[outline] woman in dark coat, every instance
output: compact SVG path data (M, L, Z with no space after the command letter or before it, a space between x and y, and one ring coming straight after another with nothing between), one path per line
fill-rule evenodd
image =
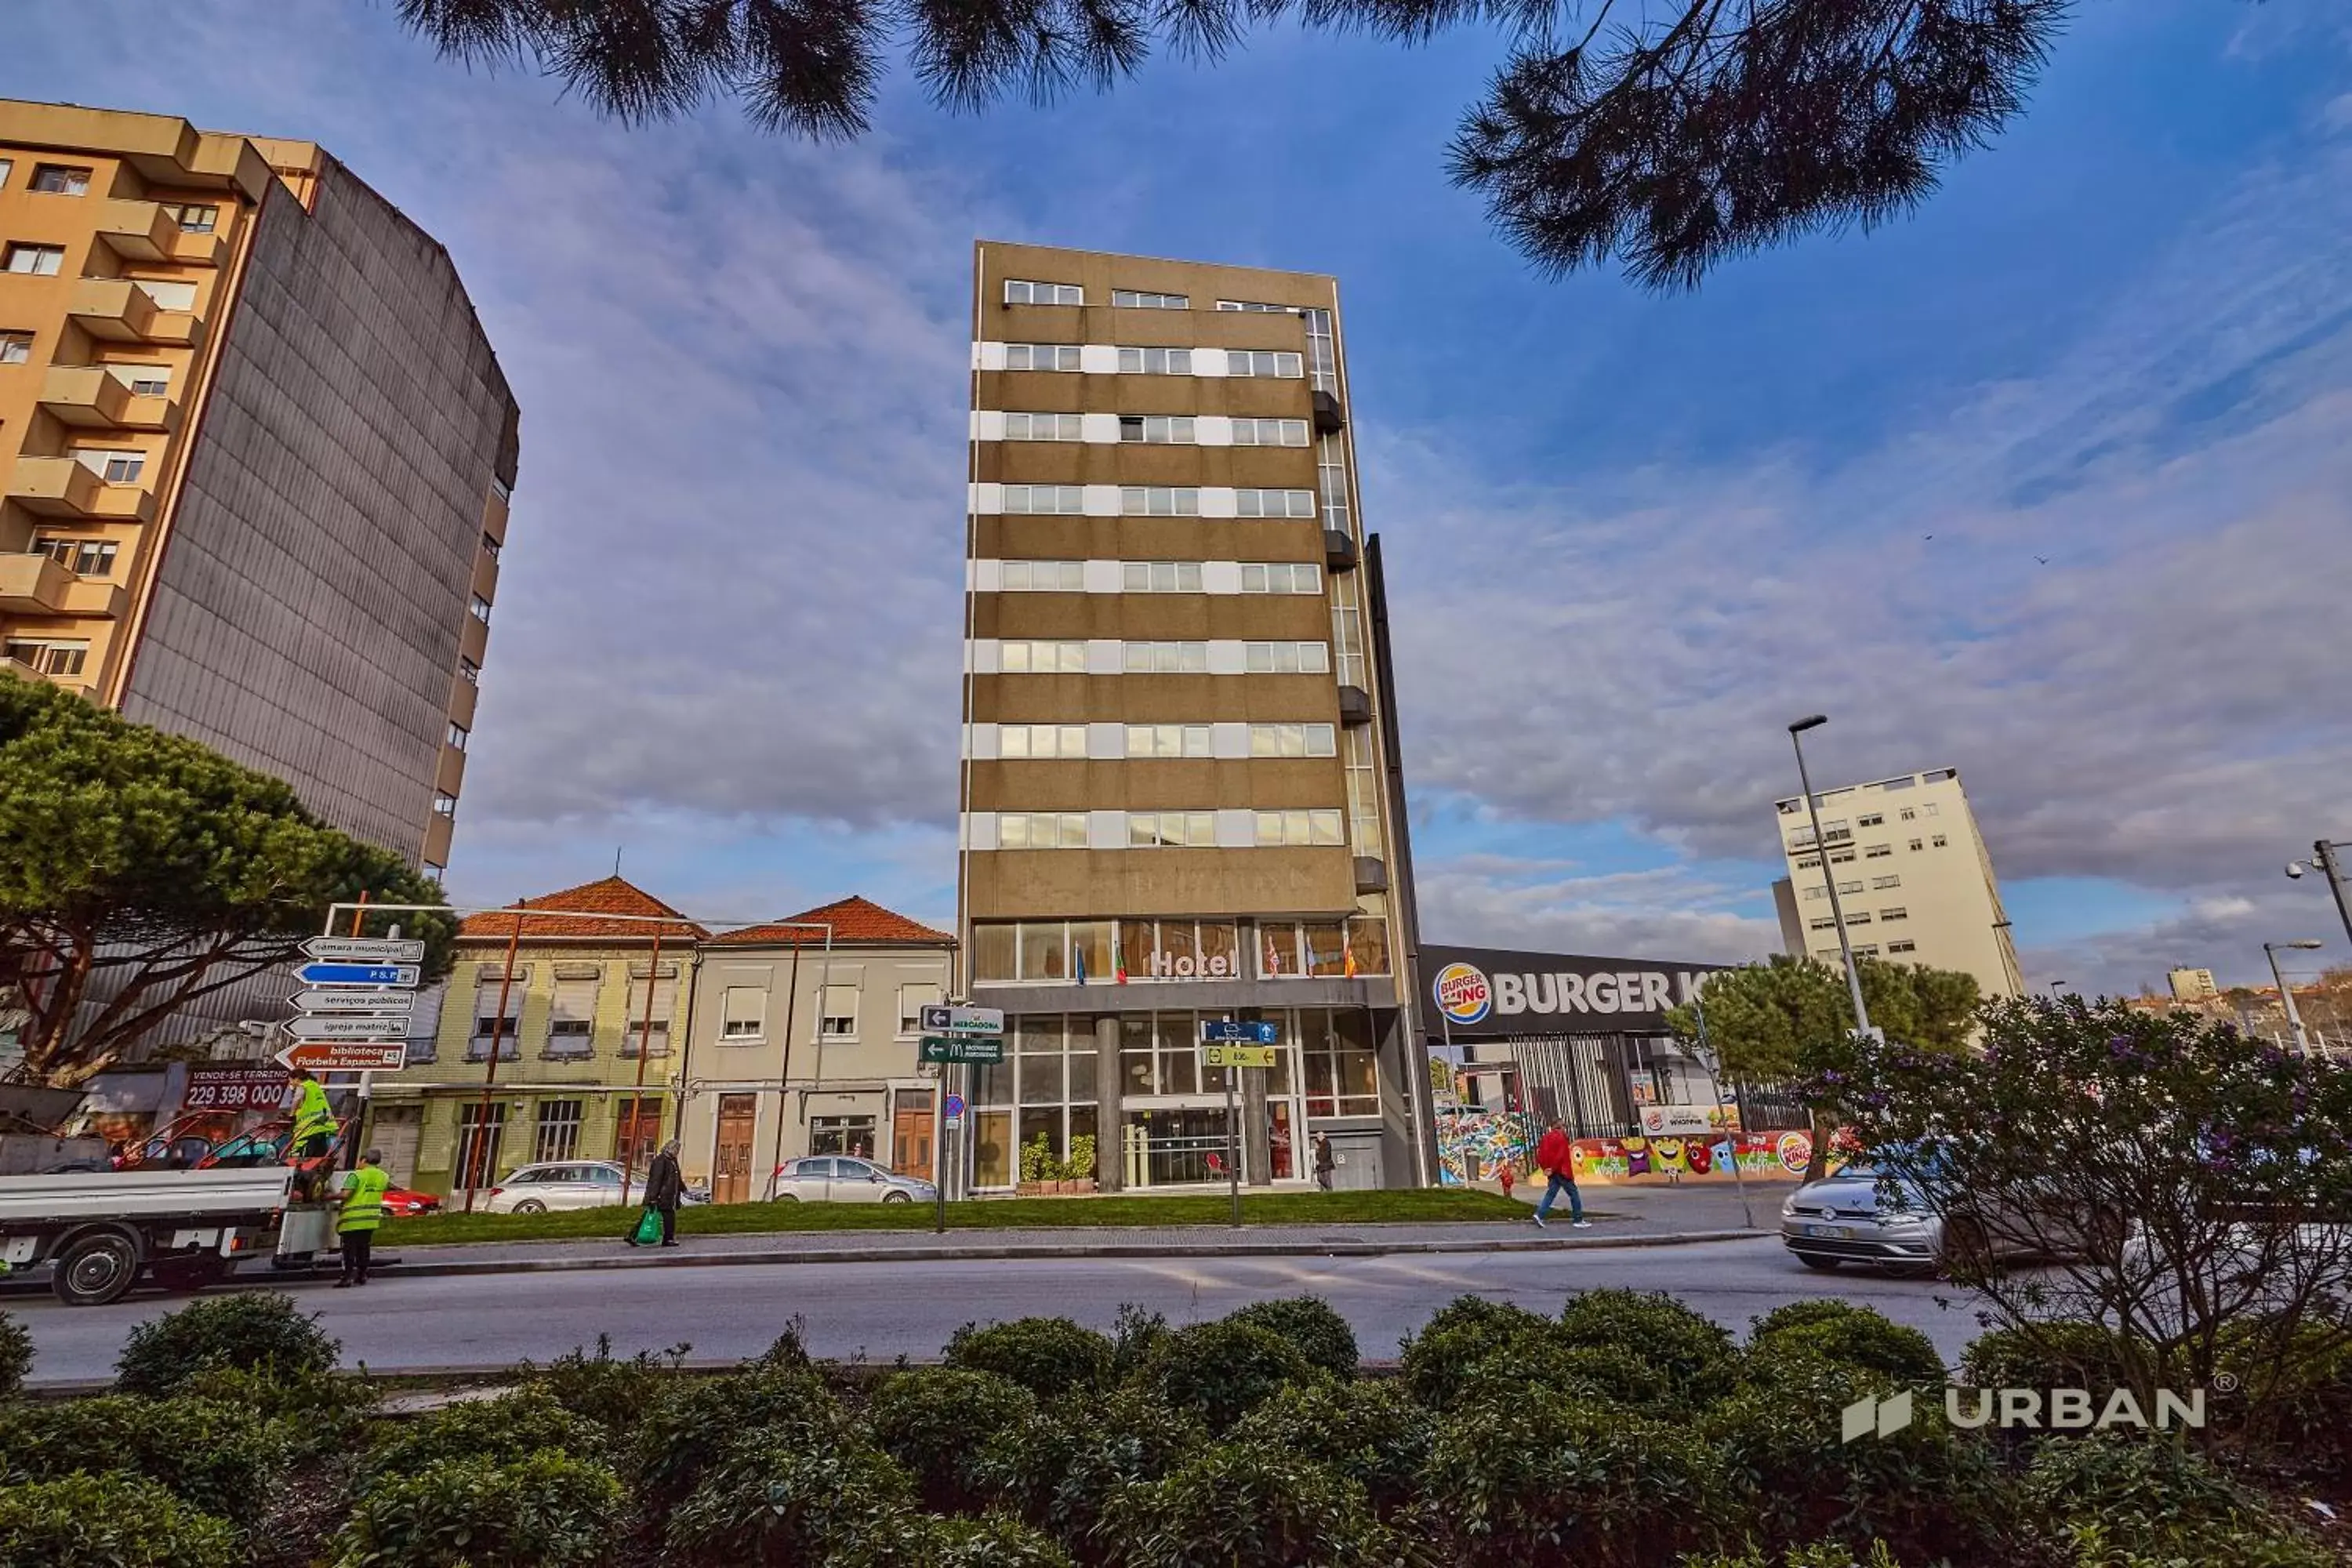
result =
M644 1208L659 1214L663 1247L676 1247L676 1215L683 1196L682 1173L678 1156L681 1144L675 1139L664 1144L647 1168L643 1198Z

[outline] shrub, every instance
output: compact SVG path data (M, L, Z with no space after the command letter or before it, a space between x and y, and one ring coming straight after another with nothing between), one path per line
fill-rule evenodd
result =
M1428 1496L1443 1500L1442 1525L1451 1538L1453 1560L1516 1563L1570 1562L1599 1568L1643 1568L1713 1542L1725 1517L1725 1486L1706 1445L1685 1427L1541 1390L1514 1400L1459 1407L1442 1422L1425 1481Z
M753 1369L775 1371L807 1371L814 1364L805 1348L803 1319L796 1316L788 1321L783 1331L751 1365Z
M1104 1526L1120 1563L1139 1568L1223 1568L1239 1563L1268 1568L1339 1568L1396 1562L1398 1547L1374 1516L1362 1489L1330 1469L1302 1456L1254 1445L1229 1443L1208 1449L1165 1479L1129 1488L1114 1500Z
M163 1488L134 1476L83 1474L51 1480L0 1488L0 1561L12 1568L238 1568L241 1559L236 1531L228 1523L189 1507Z
M1151 1352L1171 1332L1163 1314L1148 1310L1133 1303L1123 1303L1117 1311L1112 1334L1113 1352L1110 1375L1114 1382L1125 1380L1139 1370Z
M543 1387L528 1385L498 1398L457 1402L390 1430L362 1461L369 1487L404 1478L441 1461L475 1461L492 1467L514 1463L550 1449L590 1459L602 1458L601 1433L575 1418Z
M217 1368L273 1369L285 1375L330 1371L335 1366L341 1345L317 1326L315 1316L298 1315L290 1298L279 1292L256 1292L207 1298L131 1330L117 1365L117 1386L126 1393L162 1396L173 1394L198 1373Z
M613 1356L609 1334L599 1334L593 1354L580 1346L541 1367L525 1362L523 1370L529 1384L544 1390L562 1408L613 1435L633 1427L670 1384L677 1363L690 1347L679 1343L667 1352L671 1364L666 1368L663 1355L645 1351L625 1360Z
M751 1439L811 1448L843 1441L849 1430L848 1415L813 1373L770 1368L729 1376L691 1380L666 1393L646 1415L630 1441L624 1470L650 1522L657 1526L686 1500L732 1441Z
M982 1445L970 1470L973 1489L1072 1543L1089 1541L1112 1498L1132 1484L1159 1479L1178 1468L1209 1444L1209 1434L1197 1415L1170 1408L1133 1389L1126 1389L1046 1414L1028 1426L1001 1432Z
M622 1488L607 1468L548 1449L504 1465L486 1457L436 1459L412 1474L386 1478L362 1499L332 1544L334 1568L594 1568L607 1561L617 1541L622 1512Z
M1719 1554L1704 1558L1686 1557L1682 1568L1902 1568L1883 1542L1873 1542L1867 1556L1859 1557L1846 1545L1835 1542L1790 1548L1783 1556L1769 1558L1759 1551L1735 1556Z
M1458 1384L1454 1405L1487 1403L1522 1396L1536 1389L1549 1389L1595 1403L1617 1405L1656 1416L1687 1415L1688 1403L1668 1372L1629 1350L1612 1346L1569 1344L1555 1325L1541 1324L1502 1353L1488 1356L1475 1364Z
M1792 1353L1810 1355L1867 1371L1881 1373L1905 1387L1941 1386L1947 1371L1931 1340L1918 1330L1895 1323L1875 1310L1827 1301L1797 1304L1807 1310L1791 1314L1784 1307L1756 1320L1748 1349L1749 1367L1767 1373L1774 1358Z
M2320 1481L2338 1496L2352 1486L2352 1347L2343 1325L2311 1321L2292 1330L2274 1324L2249 1332L2225 1331L2218 1358L2222 1370L2236 1379L2235 1389L2213 1395L2215 1423L2247 1434L2270 1467Z
M1416 1335L1409 1335L1402 1345L1404 1384L1417 1402L1433 1410L1448 1410L1462 1398L1465 1381L1476 1367L1490 1359L1516 1355L1528 1341L1542 1337L1552 1326L1548 1319L1512 1305L1465 1295L1440 1309Z
M999 1434L1023 1431L1037 1419L1036 1396L1021 1384L992 1373L946 1368L908 1371L889 1378L876 1391L865 1413L876 1443L911 1474L925 1506L938 1512L976 1511L985 1500L970 1472L979 1448Z
M947 1346L944 1359L949 1366L999 1375L1024 1387L1041 1398L1053 1399L1100 1387L1108 1376L1114 1352L1112 1341L1066 1318L1027 1318L982 1327L969 1324L957 1331Z
M2098 1324L2080 1321L2048 1321L2031 1329L1997 1329L1978 1336L1962 1352L1959 1383L1968 1387L2081 1388L2102 1399L2118 1384L2121 1352L2115 1332Z
M0 1399L12 1398L19 1393L34 1359L34 1352L30 1331L9 1314L0 1311Z
M814 1563L906 1561L914 1492L904 1471L879 1452L845 1442L816 1452L769 1433L732 1443L668 1522L666 1561L686 1568L797 1568Z
M1363 1489L1377 1512L1388 1518L1419 1496L1422 1475L1433 1447L1436 1428L1431 1415L1391 1383L1351 1382L1286 1386L1236 1424L1230 1436L1234 1441L1297 1455L1318 1462Z
M2053 1549L2095 1564L2121 1558L2136 1563L2228 1563L2235 1568L2324 1568L2332 1556L2296 1537L2255 1497L2199 1458L2169 1443L2118 1435L2053 1439L2039 1446L2016 1489L2034 1532L2048 1538Z
M1226 1321L1250 1323L1270 1330L1291 1343L1310 1364L1343 1378L1355 1378L1360 1369L1360 1356L1354 1334L1347 1321L1324 1300L1312 1295L1255 1302L1227 1315Z
M1559 1318L1562 1335L1568 1344L1628 1351L1667 1374L1677 1390L1702 1403L1728 1388L1737 1372L1737 1359L1731 1336L1721 1326L1662 1293L1601 1288L1570 1298Z
M1286 1384L1305 1382L1319 1374L1289 1342L1272 1331L1249 1323L1223 1321L1192 1325L1171 1334L1156 1347L1139 1376L1144 1387L1168 1405L1197 1413L1213 1431L1222 1431Z
M268 1422L255 1411L195 1398L145 1400L121 1394L52 1403L16 1403L0 1408L0 1477L13 1483L55 1481L79 1471L138 1476L163 1487L196 1510L241 1522L253 1519L281 1466L278 1444Z
M926 1520L920 1568L1071 1568L1071 1557L1057 1542L1014 1519L993 1513L981 1519Z
M248 1410L268 1419L289 1468L307 1470L322 1463L337 1463L362 1452L371 1436L380 1393L367 1379L316 1371L281 1372L274 1368L253 1369L222 1366L195 1373L183 1387L183 1396Z

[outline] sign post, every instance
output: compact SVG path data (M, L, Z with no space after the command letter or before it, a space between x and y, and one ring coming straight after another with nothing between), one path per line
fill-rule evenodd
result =
M1227 1162L1233 1225L1237 1228L1243 1226L1240 1184L1240 1143L1236 1094L1238 1072L1243 1066L1271 1067L1279 1027L1272 1021L1236 1021L1230 1019L1202 1021L1201 1033L1205 1066L1224 1068L1227 1119Z
M934 1152L935 1160L935 1232L943 1235L947 1228L948 1134L961 1132L966 1107L963 1096L950 1092L950 1085L958 1082L957 1066L971 1064L997 1065L1003 1060L1004 1014L998 1009L937 1004L920 1006L919 1020L924 1034L920 1043L920 1060L939 1066L935 1101Z

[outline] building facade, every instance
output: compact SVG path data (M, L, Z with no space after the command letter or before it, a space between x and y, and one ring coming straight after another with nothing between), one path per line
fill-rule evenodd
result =
M1822 842L1817 844L1803 796L1776 802L1778 829L1790 872L1787 895L1776 897L1787 950L1838 965L1841 957L1827 879L1832 877L1856 954L1964 972L1975 976L1986 999L2021 996L2024 991L2011 930L2002 907L1990 852L1979 832L1957 769L1944 768L1822 791L1816 797Z
M968 999L1008 1013L1005 1063L956 1071L971 1110L952 1174L979 1193L1016 1185L1022 1148L1042 1139L1057 1161L1091 1140L1102 1190L1179 1187L1224 1180L1224 1074L1200 1062L1200 1025L1222 1017L1275 1022L1276 1066L1240 1071L1240 1172L1251 1184L1311 1182L1310 1136L1326 1133L1370 1185L1431 1181L1424 1052L1413 1023L1410 879L1376 539L1363 531L1336 284L1327 277L982 242L975 253L960 903Z
M944 1000L951 984L955 939L855 896L769 925L725 932L704 944L697 957L683 1092L682 1159L689 1182L708 1182L717 1203L753 1200L768 1195L770 1175L780 1162L805 1155L855 1155L926 1180L934 1176L936 1070L919 1063L919 1009Z
M519 904L518 909L570 911L591 918L498 911L469 915L460 923L456 965L442 994L437 1030L429 1041L412 1040L406 1069L380 1077L373 1086L366 1141L383 1150L394 1182L448 1195L488 1185L520 1164L563 1160L624 1160L639 1172L672 1131L681 1070L682 1005L697 945L709 932L616 876Z
M165 116L0 100L0 657L10 673L46 679L288 781L325 821L436 872L446 861L519 456L518 407L449 258L440 246L328 153L309 143L204 132Z

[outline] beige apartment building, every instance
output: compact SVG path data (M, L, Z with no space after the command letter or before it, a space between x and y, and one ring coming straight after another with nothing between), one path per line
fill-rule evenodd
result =
M1842 960L1825 879L1832 876L1856 954L1969 973L1989 1000L2024 994L2011 930L2001 904L1991 859L1973 817L1958 771L1948 767L1824 791L1816 795L1822 843L1817 844L1802 796L1776 802L1781 842L1790 876L1775 889L1786 949L1837 965Z
M1057 1161L1091 1145L1102 1190L1179 1188L1226 1180L1225 1070L1202 1064L1200 1026L1214 1019L1272 1020L1279 1037L1275 1067L1240 1071L1240 1173L1253 1186L1312 1182L1311 1139L1328 1135L1352 1184L1403 1186L1429 1180L1425 1052L1412 1018L1413 922L1377 538L1363 531L1336 280L1320 276L982 241L975 252L960 913L967 998L1008 1013L1004 1064L957 1070L971 1123L950 1176L982 1193L1016 1184L1022 1148L1041 1139Z
M323 819L436 872L446 861L518 459L518 407L460 281L442 247L328 153L306 142L199 131L170 116L0 100L0 658L10 674L44 679L287 780Z

